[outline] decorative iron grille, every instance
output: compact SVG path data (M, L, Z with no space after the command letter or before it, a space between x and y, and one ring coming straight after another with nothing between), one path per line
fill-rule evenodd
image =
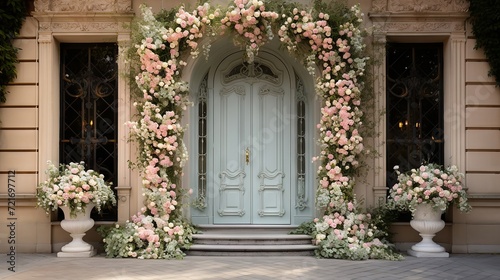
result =
M206 74L200 86L200 89L198 97L198 195L195 206L200 210L202 210L206 207L208 202L207 199L207 128L208 124L207 120L208 114L207 116L208 88L208 74Z
M301 211L305 210L307 207L308 201L306 185L306 144L307 140L306 133L306 97L304 91L304 86L302 81L298 75L295 75L296 81L296 90L297 120L297 155L296 153L297 161L297 184L296 205L295 207Z
M387 76L386 80L387 136L387 146L386 153L388 186L392 186L397 180L393 169L394 165L399 165L402 172L417 167L423 163L444 163L443 99L443 57L442 53L443 47L442 43L424 44L414 44L392 43L387 46L387 57L386 66Z
M116 186L117 182L117 110L118 106L117 75L117 45L109 43L99 43L95 44L61 44L61 74L60 81L61 103L60 146L60 162L64 163L85 161L87 169L93 169L104 175L106 180ZM117 220L117 211L116 207L105 208L100 216L93 212L93 218L97 220Z

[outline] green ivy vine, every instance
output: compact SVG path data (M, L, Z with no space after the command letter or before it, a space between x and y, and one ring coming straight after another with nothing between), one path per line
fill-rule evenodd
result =
M7 85L17 77L16 66L18 62L17 56L19 48L14 47L12 43L14 38L16 37L20 30L26 16L25 0L2 0L0 3L0 102L4 103L6 101L7 89Z
M500 5L500 1L496 0L471 0L469 10L473 33L476 38L476 49L482 48L489 62L490 68L489 75L495 78L496 85L500 87Z

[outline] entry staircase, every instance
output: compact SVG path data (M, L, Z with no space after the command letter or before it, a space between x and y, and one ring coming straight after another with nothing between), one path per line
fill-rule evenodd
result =
M312 240L309 235L291 234L288 233L297 227L291 226L267 225L199 225L200 233L193 235L193 244L187 253L188 255L205 256L270 256L293 255L313 255L316 246L312 244Z

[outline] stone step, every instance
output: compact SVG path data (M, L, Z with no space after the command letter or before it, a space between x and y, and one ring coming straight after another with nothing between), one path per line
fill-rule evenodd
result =
M238 245L214 245L198 244L194 243L186 254L196 256L270 256L291 255L296 256L313 255L316 248L316 246L310 245Z
M312 238L307 235L290 234L288 233L297 227L286 225L198 225L199 233L193 235L193 244L187 254L192 255L215 256L269 256L292 255L313 255L315 247L312 243Z
M233 233L213 233L209 232L204 234L194 234L193 239L195 244L227 245L292 245L297 244L308 245L312 244L311 236L306 235L282 234L260 233L254 233L250 234L246 233L241 234Z
M244 234L248 232L255 233L264 233L283 234L287 234L291 231L297 228L296 226L286 225L197 225L197 228L203 233L231 233Z

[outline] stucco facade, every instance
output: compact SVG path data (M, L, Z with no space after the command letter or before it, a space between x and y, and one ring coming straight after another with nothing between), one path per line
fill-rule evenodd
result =
M375 60L373 71L374 108L372 117L376 124L376 136L367 140L381 155L385 155L386 135L385 107L386 83L385 48L388 42L421 43L442 43L443 47L445 164L456 164L466 175L466 183L473 211L468 214L463 214L454 209L447 213L447 226L435 239L453 253L500 253L500 188L498 184L500 171L500 90L495 87L494 79L488 76L488 63L481 50L474 50L475 40L467 21L468 0L437 1L382 0L368 1L362 0L361 9L365 15L365 26L373 32L366 40ZM18 78L10 85L6 103L0 106L0 223L4 230L0 230L0 251L8 253L10 232L5 230L11 222L15 221L16 227L15 235L17 252L43 253L57 251L69 238L54 217L46 215L44 211L36 208L35 190L38 183L44 180L47 160L57 162L59 157L59 99L60 43L82 43L113 42L118 44L118 70L123 73L127 68L124 53L130 44L130 22L140 14L139 4L145 3L157 11L187 4L194 6L196 1L174 1L92 0L80 1L54 0L35 0L35 9L27 20L14 44L21 49L19 53ZM118 222L124 222L142 206L140 179L135 171L128 168L128 161L135 159L135 145L127 141L127 127L118 127ZM359 180L355 188L356 194L369 207L384 203L386 195L386 173L379 170L387 170L385 156L366 160L370 168L366 176ZM127 78L121 74L118 79L118 123L123 124L132 118L134 112ZM202 76L214 61L206 63L199 60L190 61L184 74L186 80L192 82L193 96L199 89ZM418 234L405 223L396 223L394 240L402 249L419 240ZM8 183L15 186L15 219L9 219ZM195 189L194 167L188 164L185 169L184 187ZM314 201L315 165L309 167L309 202ZM310 117L314 124L319 117L319 106L312 101ZM194 149L193 132L187 132L185 140L189 149ZM99 237L93 229L85 239L99 245ZM186 208L186 215L203 220L203 214ZM304 75L305 91L313 92L313 83ZM300 66L283 53L284 58L301 74ZM225 48L214 48L214 58L223 56ZM191 108L184 119L189 124L195 115ZM211 2L225 7L229 1L220 0ZM312 145L308 152L312 155L319 150ZM317 215L312 211L304 215L305 219ZM291 224L299 224L301 220L297 217ZM98 226L113 222L97 222Z

